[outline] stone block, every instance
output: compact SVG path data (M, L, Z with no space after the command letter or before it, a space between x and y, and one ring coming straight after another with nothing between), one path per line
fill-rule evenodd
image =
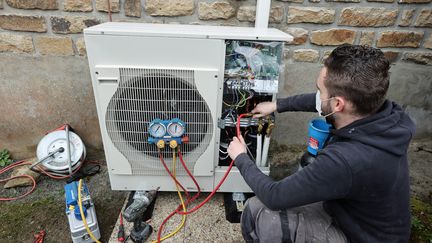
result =
M228 19L234 16L235 16L236 10L235 6L232 5L231 2L227 1L217 1L209 3L204 2L200 2L199 5L198 12L200 21L201 20L207 20L224 19Z
M359 0L326 0L326 2L339 2L354 3L358 3L361 1Z
M124 5L125 14L126 16L135 17L141 17L141 11L142 9L140 0L125 0Z
M388 3L392 3L395 1L393 0L366 0L369 2L381 2Z
M335 9L316 7L289 7L288 10L288 16L287 23L291 24L294 23L313 23L326 24L333 23L335 19Z
M32 53L34 50L33 44L31 36L20 35L9 33L3 32L5 33L0 33L0 52L4 52L23 53Z
M276 1L286 2L301 3L305 2L303 1L305 0L278 0Z
M75 43L76 48L80 56L84 56L88 55L86 53L86 49L85 42L83 37L81 37L77 39Z
M385 57L389 60L390 63L393 63L397 61L399 54L399 52L395 51L385 51L383 52Z
M145 0L145 10L149 15L154 16L179 16L192 15L194 11L194 0Z
M355 39L356 33L356 31L347 29L327 29L329 30L324 30L312 31L310 38L311 43L312 43L316 45L334 45L349 44L353 44Z
M240 21L245 21L254 22L256 17L256 6L240 6L237 12L236 18ZM282 6L276 6L271 8L270 12L269 21L271 23L281 23L284 15L284 7Z
M363 31L362 30L360 39L359 44L362 45L372 46L375 36L375 32L371 31Z
M321 62L322 63L324 63L327 58L328 58L332 51L333 50L326 50L323 52L323 56Z
M93 7L92 0L65 0L65 1L63 4L63 9L64 11L73 12L89 12L93 11Z
M54 16L50 18L53 33L63 34L80 33L82 33L83 29L100 23L100 21L94 18L91 18L79 16Z
M339 25L343 25L361 27L378 27L391 26L395 24L398 14L398 10L382 8L362 7L348 7L343 9L342 9L339 21Z
M286 9L282 6L273 6L270 11L269 22L272 23L281 23L283 19L285 10Z
M240 6L237 12L236 18L240 21L245 21L254 22L255 20L256 10L256 6Z
M415 12L415 9L410 9L408 10L404 10L402 14L402 16L398 25L404 27L410 26Z
M290 27L286 27L281 30L287 33L292 35L294 39L290 42L287 42L287 44L298 45L305 44L307 40L308 36L308 30L301 28Z
M6 0L6 3L11 7L21 9L32 9L51 10L56 10L58 9L58 5L57 0Z
M381 34L377 41L377 47L381 48L382 47L412 47L416 48L419 47L424 34L423 32L407 31L386 31L382 33Z
M0 15L0 28L8 30L22 31L39 32L46 32L47 30L45 19L43 16L31 16L17 15L12 14L8 15Z
M107 0L96 0L96 10L102 12L109 12L109 7L111 8L111 12L114 13L116 13L120 11L120 4L119 0L109 0L109 5Z
M423 45L424 48L432 49L432 33L430 34L429 35L429 36L425 41Z
M31 177L36 181L37 181L41 174L30 169L30 165L21 165L23 166L16 167L11 174L10 177L18 177L16 178L8 181L4 186L5 189L24 186L32 186L33 184L32 180L30 178L26 177L29 176ZM35 163L39 160L35 157L28 160L29 163ZM26 175L27 176L25 177L22 177L22 175Z
M432 65L432 52L405 52L404 55L403 60L419 64L426 65Z
M296 49L298 50L294 50L294 56L293 54L294 61L301 62L311 62L313 63L318 61L319 57L319 53L317 50L309 49Z
M399 0L398 3L403 4L408 3L406 4L415 3L428 3L432 2L432 0Z
M432 8L428 9L422 9L416 20L415 25L417 27L432 27Z
M69 37L62 37L42 36L38 36L39 37L36 37L35 45L36 43L36 48L40 54L44 55L63 56L69 56L74 55L74 52L72 44L72 39Z

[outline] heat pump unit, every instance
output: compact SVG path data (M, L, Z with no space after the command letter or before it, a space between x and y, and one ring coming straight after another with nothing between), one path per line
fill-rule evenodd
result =
M85 41L99 120L112 190L149 190L158 187L165 191L175 191L175 185L162 165L156 144L160 141L177 140L186 165L196 178L203 191L212 191L227 170L229 162L226 150L229 141L235 134L235 120L239 114L249 112L258 102L274 100L277 89L284 42L292 40L292 36L275 29L268 29L258 32L253 28L186 25L144 24L136 23L110 23L97 25L85 30ZM257 136L264 140L266 130L274 125L274 116L262 119L246 118L241 119L242 131L248 142L250 156L264 155L266 149L257 149ZM234 166L220 190L226 192L246 192L251 191ZM196 189L180 163L177 163L177 179L189 190ZM168 166L172 165L172 152L167 144L161 153ZM269 172L268 163L258 165L265 173Z

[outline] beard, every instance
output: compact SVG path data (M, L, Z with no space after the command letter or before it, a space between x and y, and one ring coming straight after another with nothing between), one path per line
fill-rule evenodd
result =
M331 126L335 126L335 115L332 111L331 106L329 101L325 102L325 105L322 106L322 115L325 116L326 121L327 123L333 125ZM332 113L334 114L331 114Z

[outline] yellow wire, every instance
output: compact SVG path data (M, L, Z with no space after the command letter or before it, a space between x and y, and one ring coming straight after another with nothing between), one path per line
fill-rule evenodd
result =
M183 227L185 223L186 219L186 214L183 214L182 216L182 220L180 224L174 231L167 235L161 238L160 241L166 240L167 239L173 236L180 231ZM183 212L186 212L186 208L180 191L179 186L175 182L177 192L181 202L183 210ZM172 169L174 178L176 175L176 152L174 148L173 150L173 162ZM157 239L156 241L152 241L151 243L157 243Z
M237 108L244 107L246 104L246 100L247 100L245 96L245 95L246 94L241 91L239 91L242 97L241 101L238 103Z
M82 188L82 179L79 180L78 191L78 204L80 211L81 217L84 224L85 228L87 232L90 236L93 241L97 243L100 243L92 233L89 228L86 221L86 218L85 218L82 206L81 190Z
M246 105L246 99L247 101L246 96L246 94L240 91L240 96L241 94L242 98L240 102L237 106L237 108L242 107Z

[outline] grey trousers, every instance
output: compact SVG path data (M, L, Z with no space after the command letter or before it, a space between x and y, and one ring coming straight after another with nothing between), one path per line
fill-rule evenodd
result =
M259 242L264 243L269 242L274 243L278 242L289 243L307 243L311 242L328 243L346 243L348 242L343 232L332 223L332 218L323 210L322 202L316 203L281 211L273 211L269 209L256 197L248 199L241 217L241 228L243 237L246 242Z

